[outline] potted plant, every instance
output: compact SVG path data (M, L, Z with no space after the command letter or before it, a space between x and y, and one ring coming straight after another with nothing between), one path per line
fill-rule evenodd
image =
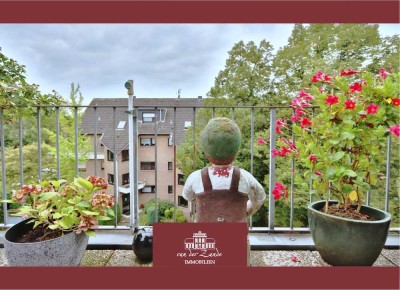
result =
M350 70L341 70L340 76L333 76L319 72L313 76L310 87L301 91L292 101L293 114L291 120L277 119L276 130L279 137L276 148L272 150L272 157L293 157L304 172L304 178L312 180L312 193L321 197L322 201L311 203L308 208L309 224L316 248L325 261L333 265L372 265L381 252L387 237L391 217L389 213L364 205L366 193L371 187L378 184L379 179L384 178L382 171L386 156L384 152L388 138L400 136L399 114L400 110L400 74L381 69L377 76L367 72L361 72ZM288 188L278 181L273 190L274 198L288 197ZM296 183L308 187L302 178L296 178ZM259 144L265 143L260 139Z
M7 200L3 202L23 204L15 215L23 217L25 220L13 226L6 232L4 244L5 254L10 266L78 266L86 249L89 237L95 234L94 229L101 220L110 220L114 213L112 209L114 202L114 197L106 193L108 183L102 178L91 176L86 179L79 177L70 182L64 180L52 181L44 181L39 184L27 185L13 192L11 200Z

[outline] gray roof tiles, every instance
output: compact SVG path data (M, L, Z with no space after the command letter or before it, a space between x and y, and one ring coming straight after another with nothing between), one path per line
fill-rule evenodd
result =
M128 98L94 98L89 106L109 106L107 107L96 107L96 113L93 107L88 107L85 112L82 121L81 128L83 133L88 134L95 134L95 121L97 118L97 134L102 134L101 140L102 144L112 151L118 153L127 147L128 143ZM174 114L174 107L177 107L176 112L176 143L178 144L184 140L185 132L184 126L186 121L193 121L193 107L203 106L203 99L185 98L175 99L167 98L159 99L134 99L134 107L139 107L138 125L139 135L155 135L155 123L142 122L142 111L154 111L157 106L157 110L163 110L162 121L158 122L157 134L162 135L169 135L173 133L174 128L173 124ZM120 130L116 129L120 121L126 121L124 128ZM115 122L113 125L113 106L115 106Z

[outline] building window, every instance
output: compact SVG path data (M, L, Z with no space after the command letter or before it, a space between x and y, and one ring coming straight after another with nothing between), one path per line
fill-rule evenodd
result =
M141 170L155 170L155 162L141 162L140 164L141 166L140 165Z
M118 125L117 126L117 130L121 130L124 129L126 122L127 121L119 121Z
M143 192L141 193L155 193L155 186L146 186L144 187L143 187L141 191Z
M187 209L188 205L188 201L181 196L178 196L178 206L182 207L186 207Z
M173 162L168 162L168 170L173 170Z
M122 159L123 163L125 161L129 161L129 150L122 150L121 155L122 153Z
M127 174L122 174L122 185L130 184L129 183L129 173L125 173Z
M114 161L114 153L112 151L108 150L107 151L107 160L110 161Z
M185 184L184 179L184 175L182 174L178 174L178 184L180 185L184 185Z
M143 146L154 146L155 144L155 138L140 138L140 145Z
M156 115L155 112L143 112L142 115L142 121L145 122L154 122L155 120Z
M173 186L172 185L168 185L168 194L173 194Z
M168 139L168 146L173 146L173 140L174 142L173 137L171 134Z
M190 121L185 121L184 124L184 129L188 129L191 125L192 122Z
M114 175L112 174L108 174L108 183L111 185L115 184L114 183Z

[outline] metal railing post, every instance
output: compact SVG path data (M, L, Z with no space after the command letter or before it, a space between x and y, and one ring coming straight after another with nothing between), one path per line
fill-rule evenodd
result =
M391 151L391 136L389 136L387 140L387 151L386 166L386 170L385 189L385 211L389 212L389 201L390 183L390 169Z
M2 167L1 165L2 171L2 199L7 200L7 194L6 189L7 191L6 184L6 172L5 151L5 142L4 125L5 127L4 118L4 113L3 109L0 109L0 128L1 132L0 136L1 152L1 161ZM4 224L7 225L8 221L7 203L2 203L3 209Z
M269 208L268 213L269 221L269 227L271 230L274 229L275 223L275 202L273 193L273 189L275 185L275 159L272 152L274 150L276 146L276 110L275 108L271 108L270 113L270 148L269 152L270 156L269 169Z

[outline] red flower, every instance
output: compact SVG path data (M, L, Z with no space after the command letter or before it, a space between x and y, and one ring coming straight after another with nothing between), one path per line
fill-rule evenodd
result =
M307 118L303 118L301 122L301 128L303 128L303 129L308 126L311 126L312 124L311 120Z
M397 124L399 125L395 125L388 128L390 129L388 131L392 134L397 137L400 137L400 124Z
M276 132L277 134L281 134L283 133L280 128L283 127L285 127L286 123L286 121L285 123L282 119L278 119L276 122Z
M359 73L358 71L354 71L350 69L346 70L342 70L340 76L346 76L355 74Z
M391 75L383 68L382 68L379 73L379 76L383 78L384 79L389 75Z
M292 256L292 258L291 258L293 262L300 262L300 261L296 256Z
M321 72L323 71L320 71L314 75L313 76L311 81L312 83L315 82L323 81L324 77L323 73Z
M285 157L287 154L292 152L292 150L284 146L282 146L282 150L280 152L280 156Z
M315 82L324 82L330 84L331 84L330 80L333 79L331 78L333 77L328 74L326 74L326 75L321 72L323 71L320 71L314 75L313 76L311 81L312 83Z
M392 104L395 106L400 106L400 98L393 98L392 100Z
M352 85L350 87L351 92L360 92L362 89L362 85L359 83L357 82Z
M306 89L302 89L302 91L300 91L299 96L300 98L304 98L307 101L309 101L313 99L313 96L309 94L304 90Z
M263 145L268 143L263 139L260 137L258 137L257 141L258 145Z
M281 151L277 150L278 149L273 149L272 152L272 157L277 157L275 156L281 155Z
M331 81L329 81L333 79L333 77L328 74L327 74L325 75L324 76L324 82L329 83L327 84L331 84Z
M322 176L323 174L322 173L318 171L314 171L314 175L315 174L318 176Z
M273 190L274 200L278 200L281 196L284 196L286 199L288 195L288 189L279 182L276 182L275 186Z
M338 103L338 97L334 95L327 95L329 96L325 99L325 103L331 106L334 104Z
M311 155L310 154L309 159L312 163L316 163L317 161L317 157L315 155Z
M356 105L355 102L354 102L350 100L349 100L345 102L345 106L346 106L345 108L349 110L353 110L354 109Z
M380 107L374 104L370 104L366 109L367 110L367 114L372 114L370 115L376 114L379 108Z

